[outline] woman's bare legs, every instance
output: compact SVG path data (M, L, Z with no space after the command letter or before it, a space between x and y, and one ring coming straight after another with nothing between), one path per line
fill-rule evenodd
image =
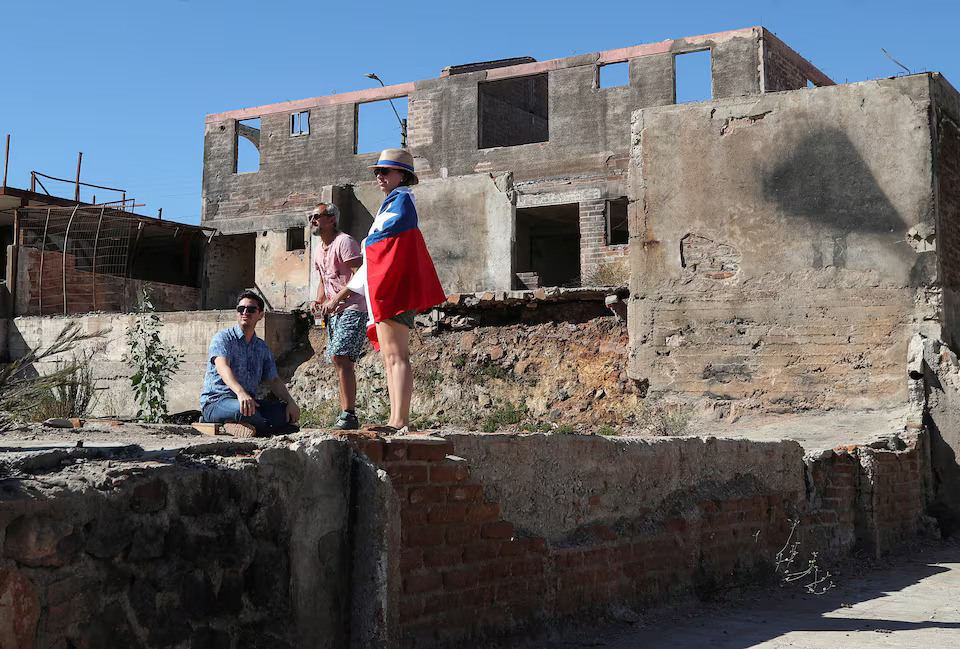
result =
M398 428L408 425L413 386L413 377L409 357L409 342L410 328L392 319L376 323L376 330L385 371L391 407L390 417L388 425Z

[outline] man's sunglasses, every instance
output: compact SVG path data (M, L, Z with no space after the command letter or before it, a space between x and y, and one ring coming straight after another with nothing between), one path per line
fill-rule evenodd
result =
M321 214L313 214L310 216L310 220L313 221L318 221L323 217L327 217L332 216L331 214L327 213L323 213Z
M236 311L241 314L245 312L248 313L255 313L259 311L259 306L240 305L236 307Z

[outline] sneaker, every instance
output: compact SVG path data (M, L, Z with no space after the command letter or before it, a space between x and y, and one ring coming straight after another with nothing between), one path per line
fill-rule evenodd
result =
M346 411L342 411L335 422L330 429L337 430L352 430L359 429L359 421L355 414Z
M256 436L256 430L254 426L248 423L242 422L226 422L222 425L224 432L237 438L251 438Z

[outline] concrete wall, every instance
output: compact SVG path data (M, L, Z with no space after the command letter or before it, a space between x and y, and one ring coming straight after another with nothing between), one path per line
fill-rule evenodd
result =
M30 448L8 453L1 468L9 473L0 501L0 645L17 649L38 646L190 646L376 648L465 646L560 619L603 616L622 606L645 607L682 595L710 597L730 587L754 585L772 570L775 555L794 531L801 569L816 551L822 568L858 549L884 555L923 534L924 466L917 436L901 439L902 451L853 447L803 459L797 443L707 439L626 440L568 435L453 435L446 439L303 436L293 438L203 444L147 454L137 447Z
M465 215L477 208L473 194L446 187L450 178L480 173L513 173L518 194L558 194L550 204L566 203L559 193L587 191L595 202L625 197L623 182L630 145L630 113L638 107L674 104L674 56L709 48L712 56L712 93L715 98L755 95L763 91L760 72L765 30L752 28L538 62L443 76L429 80L207 116L204 161L204 223L232 233L282 229L295 213L301 213L322 197L324 187L357 184L359 195L378 153L354 154L358 103L404 96L408 99L409 142L421 180L437 179L450 196L442 206L447 212ZM260 150L261 162L259 171L237 174L235 168L238 120L261 118ZM441 273L448 291L513 288L514 280L481 285L476 260L443 260ZM589 226L581 229L581 276L588 276L607 259L602 220L598 228L590 205L583 206ZM483 123L490 132L489 113L497 106L497 124L508 129L498 136L531 143L481 148L478 131ZM622 87L598 88L599 67L616 62L629 62L629 84ZM311 134L290 137L289 114L310 110ZM506 115L519 115L533 134L519 137L520 122L507 124ZM546 86L546 107L540 97L523 96L536 85ZM500 265L499 251L490 250L483 265ZM780 43L792 62L806 62ZM446 285L461 277L465 283Z
M7 343L11 360L22 357L28 349L49 345L68 322L77 322L84 332L104 331L102 336L81 343L75 351L66 353L67 360L72 354L89 358L99 392L98 402L93 415L134 415L136 408L130 384L131 371L121 360L128 347L125 336L126 329L136 316L123 314L92 314L66 317L18 317L8 321ZM232 311L162 313L161 340L184 354L184 362L167 388L168 412L198 409L210 340L216 331L236 325L236 313ZM257 334L266 341L276 356L291 347L293 337L293 324L291 315L268 312L257 328ZM46 368L55 368L58 359L54 358L39 365L38 372L46 373Z
M34 474L45 458L23 463L0 497L0 561L0 646L10 649L65 646L90 647L237 647L334 648L346 646L350 560L348 547L350 479L349 448L331 439L316 438L296 445L261 449L223 446L214 453L192 450L147 460L133 447L117 453L105 448L50 452L53 465L81 463L81 471L60 471L56 487Z
M630 375L649 379L652 390L684 396L742 400L744 404L782 409L837 406L874 407L907 401L905 370L907 344L917 331L929 328L937 313L935 253L908 237L908 230L932 226L935 219L934 174L929 113L931 102L929 76L914 76L684 106L644 109L634 113L634 146L630 168L631 222Z

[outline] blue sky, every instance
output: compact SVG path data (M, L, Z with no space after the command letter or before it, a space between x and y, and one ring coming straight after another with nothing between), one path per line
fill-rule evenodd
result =
M939 0L920 3L855 0L730 3L690 1L649 3L637 1L573 2L458 3L427 1L395 3L184 0L57 2L8 2L4 8L3 67L6 82L0 97L0 136L12 134L8 185L27 188L30 170L72 179L78 150L83 152L82 181L123 188L145 206L137 211L153 215L162 206L164 218L200 223L204 116L209 113L368 88L375 83L362 75L374 71L388 84L436 77L446 65L527 55L542 60L762 24L838 82L853 82L903 73L881 48L913 71L939 71L960 88L960 59L955 51L960 20L960 2ZM50 192L71 197L73 188L47 182Z

